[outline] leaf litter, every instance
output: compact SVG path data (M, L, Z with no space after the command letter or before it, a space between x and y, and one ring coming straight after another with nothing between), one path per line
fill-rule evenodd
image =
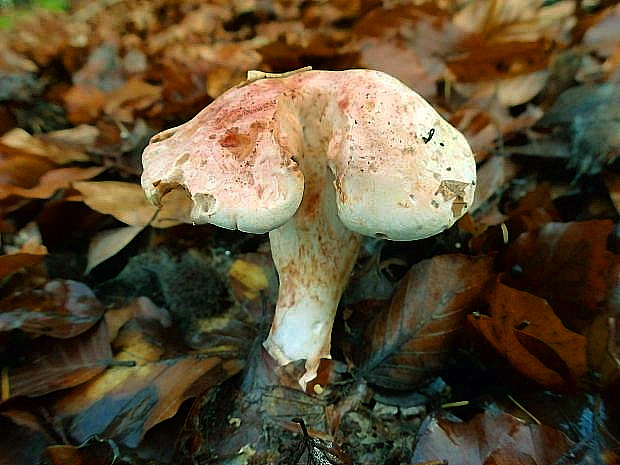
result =
M0 36L0 370L2 401L0 405L0 463L124 463L288 464L301 449L300 463L414 464L421 463L618 463L620 368L618 344L618 180L617 100L620 69L617 22L619 7L612 2L539 1L303 2L125 0L112 2L72 2L67 12L34 11ZM253 69L278 73L310 65L317 69L376 68L394 75L425 97L465 134L476 153L480 181L475 205L454 229L417 243L365 243L334 327L332 360L324 360L305 394L295 383L303 366L276 367L261 349L277 297L277 278L265 237L180 224L174 210L184 210L182 197L170 212L147 205L139 189L140 153L152 134L184 122ZM554 405L570 405L570 418L559 420L539 408L551 391ZM517 410L536 412L523 421L503 400L522 399Z

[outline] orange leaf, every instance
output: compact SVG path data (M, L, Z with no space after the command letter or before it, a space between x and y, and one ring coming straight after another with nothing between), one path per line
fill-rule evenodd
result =
M95 434L100 434L131 447L136 447L147 430L174 415L182 402L219 383L238 372L243 364L237 359L227 359L198 352L188 353L175 353L176 342L167 344L166 335L152 320L133 320L122 328L114 344L116 351L115 360L122 362L133 361L136 366L117 366L110 368L100 376L74 389L63 397L52 407L56 419L68 427L68 435L80 443Z
M548 388L562 390L574 388L586 375L588 368L586 358L586 338L565 328L545 300L528 293L511 288L498 281L492 293L488 296L489 302L488 315L468 315L468 319L493 347L501 354L521 373Z
M153 218L158 208L149 204L141 187L137 184L113 181L93 182L73 182L73 187L81 193L83 202L91 208L101 213L112 215L117 219L131 226L146 226Z
M18 271L40 263L44 256L43 254L19 253L15 253L17 254L5 255L0 256L0 280L5 278Z

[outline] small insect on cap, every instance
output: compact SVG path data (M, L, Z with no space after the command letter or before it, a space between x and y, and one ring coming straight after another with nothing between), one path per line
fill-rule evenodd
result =
M464 136L446 121L421 97L394 78L378 72L365 71L365 87L356 82L358 90L350 89L342 91L338 107L352 109L344 112L348 131L338 132L330 145L329 160L336 179L334 183L337 194L338 216L349 229L364 235L397 240L416 240L434 235L449 227L464 214L472 202L475 189L476 169L473 154Z

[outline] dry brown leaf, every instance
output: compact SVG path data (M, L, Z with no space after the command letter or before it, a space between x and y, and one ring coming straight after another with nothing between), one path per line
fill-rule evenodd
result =
M23 355L24 361L19 366L7 368L3 375L4 376L1 395L3 400L18 396L38 396L78 385L92 378L106 369L112 358L112 353L105 323L101 323L94 328L79 335L68 339L57 339L45 336L36 339L31 342Z
M0 196L3 188L9 189L14 187L29 188L36 186L41 176L48 171L58 166L47 159L0 143Z
M144 226L128 226L104 231L95 235L91 241L89 248L87 266L85 270L86 275L96 266L115 255L133 240L144 228Z
M478 216L491 206L490 201L492 197L496 197L496 203L501 194L508 187L510 182L514 179L518 171L518 166L506 157L494 156L479 168L477 174L477 186L473 203L470 209L470 214ZM490 225L494 223L486 223Z
M134 114L136 111L143 110L155 103L161 101L162 95L162 91L161 87L152 85L137 79L131 79L121 87L115 90L106 93L103 109L104 113L113 117L123 122L134 122Z
M75 167L68 167L66 168L59 168L50 170L41 175L36 186L29 188L24 188L12 185L0 185L0 196L13 195L28 198L37 199L43 199L50 198L57 190L70 187L71 183L75 181L93 178L104 171L107 167L91 167L87 168Z
M429 417L421 426L420 434L411 462L420 463L429 463L433 461L440 461L444 463L464 465L484 465L498 464L505 465L552 465L566 453L573 444L562 432L545 425L526 424L511 415L492 407L467 422L449 419Z
M57 338L71 338L91 328L101 317L103 313L103 307L89 287L82 283L69 280L55 280L47 282L44 288L18 292L0 301L0 331L9 331L15 329L19 329L24 332L39 335L46 335Z
M14 273L37 264L43 260L44 254L20 253L5 255L0 256L0 281Z
M416 264L405 277L388 307L376 315L365 331L364 343L358 363L369 382L386 388L402 390L414 388L441 370L454 347L454 339L466 320L466 315L481 297L482 289L492 277L492 260L487 257L472 257L461 255L441 255Z
M91 86L79 85L75 85L65 93L64 98L65 107L68 113L68 118L70 122L76 125L81 124L92 123L101 115L103 107L105 104L105 94L100 90Z
M515 270L503 276L503 282L508 285L546 299L565 324L572 328L582 328L584 323L594 318L597 310L606 298L611 284L611 271L614 258L612 253L607 250L608 237L614 226L611 220L592 220L590 221L562 223L556 222L544 224L540 228L523 233L510 246L505 258L504 270Z
M491 42L507 42L516 40L532 42L543 38L560 42L570 40L568 35L575 22L575 1L561 1L554 4L545 5L544 0L481 0L474 2L468 2L454 17L454 23L463 30L471 34L476 34Z
M174 349L177 343L169 340L159 327L150 320L133 320L122 328L114 344L116 352L114 359L118 362L135 362L135 366L117 366L110 368L100 376L74 389L59 399L52 408L54 417L67 427L66 434L77 442L81 442L95 434L103 435L129 447L136 447L148 429L173 416L183 401L221 382L238 372L243 365L239 360L224 358L199 352L179 353Z
M511 288L498 281L494 289L486 297L488 305L487 314L469 314L468 318L470 322L498 352L510 362L512 366L522 374L547 388L558 390L572 390L584 381L588 368L586 358L586 338L567 329L562 323L545 300L528 293Z
M59 138L57 144L51 139L45 140L45 138L33 136L21 128L16 128L4 134L0 139L0 142L5 145L35 155L48 159L52 162L60 164L64 164L75 161L89 161L88 155L82 151L73 148L61 143Z
M154 217L157 211L156 207L148 203L140 185L123 182L109 181L101 182L75 182L71 185L82 194L82 201L91 208L101 213L111 215L130 226L145 226L149 224Z
M441 58L451 49L460 37L446 15L436 15L430 14L420 7L409 5L373 10L354 26L353 31L355 38L348 47L359 53L359 66L380 70L396 77L426 98L434 97L437 92L437 82L445 76L445 63Z

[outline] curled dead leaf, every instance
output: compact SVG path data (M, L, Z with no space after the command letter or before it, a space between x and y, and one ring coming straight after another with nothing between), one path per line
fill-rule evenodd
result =
M562 391L571 390L584 381L588 368L586 357L586 338L567 329L544 299L525 292L514 289L499 282L499 277L494 288L486 297L489 306L486 314L469 314L468 320L502 356L506 358L516 370L536 382L548 388Z

